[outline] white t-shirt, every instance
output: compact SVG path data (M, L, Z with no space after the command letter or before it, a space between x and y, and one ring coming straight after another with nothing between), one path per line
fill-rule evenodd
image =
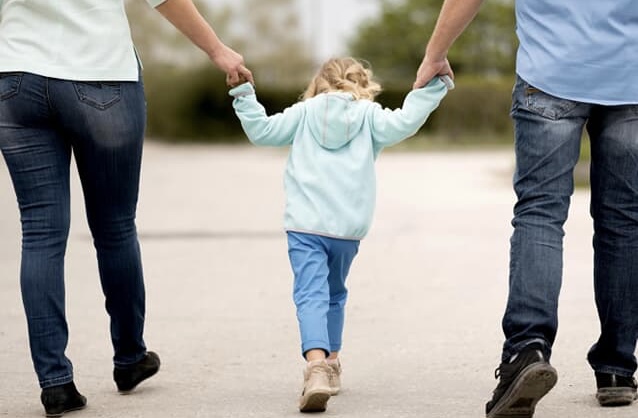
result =
M134 48L123 0L0 0L0 72L22 71L54 78L79 81L137 81L139 77L137 55ZM146 0L153 8L166 0Z

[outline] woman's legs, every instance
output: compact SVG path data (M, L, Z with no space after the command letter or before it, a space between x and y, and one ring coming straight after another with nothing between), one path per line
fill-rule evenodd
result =
M145 121L145 103L142 83L124 82L86 83L59 81L52 82L50 87L52 104L58 111L61 131L68 137L72 145L83 189L88 223L94 239L102 288L106 299L106 307L111 319L111 335L114 348L114 362L117 367L129 366L142 360L147 353L143 337L145 306L145 294L141 258L135 223L138 196Z
M68 332L65 314L64 260L70 220L69 211L69 168L71 152L70 146L58 133L50 115L47 100L46 78L28 74L0 75L0 92L4 92L0 97L0 146L12 179L20 210L22 229L22 256L20 274L22 296L27 320L32 358L41 388L45 388L69 383L73 380L73 371L71 363L65 354L68 338Z

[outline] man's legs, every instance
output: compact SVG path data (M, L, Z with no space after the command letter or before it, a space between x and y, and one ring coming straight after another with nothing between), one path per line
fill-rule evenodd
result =
M515 125L516 170L514 177L514 187L518 200L514 208L513 233L511 240L510 263L510 284L508 301L502 324L506 339L503 349L499 384L486 408L487 417L532 417L537 401L556 383L556 372L548 363L557 329L557 307L562 278L563 226L566 220L573 188L573 169L578 160L582 133L590 106L549 96L518 78L513 95L512 115Z
M537 90L520 80L516 87L512 114L515 125L515 135L516 169L514 177L514 188L518 199L514 208L513 233L511 239L510 262L510 286L507 306L502 324L506 339L504 346L502 360L507 360L531 342L538 342L549 359L557 328L557 307L562 278L564 222L567 218L570 200L573 190L573 169L579 158L581 138L589 107L575 102L555 98Z
M636 390L632 376L636 370L636 359L634 355L638 331L638 106L624 106L606 107L600 106L595 109L588 124L592 144L591 185L592 190L591 213L594 220L594 285L596 302L601 326L600 338L588 353L588 359L596 374L599 389L598 398L602 405L627 404L635 400Z

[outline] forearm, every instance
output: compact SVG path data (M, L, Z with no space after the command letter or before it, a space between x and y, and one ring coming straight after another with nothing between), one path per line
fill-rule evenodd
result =
M426 49L426 55L432 61L440 61L445 60L449 49L477 14L484 0L446 0L443 5L432 35Z
M210 57L215 56L224 46L212 28L199 12L192 0L167 0L155 8L181 32L192 41L195 45L201 49Z
M245 67L243 57L223 43L209 24L201 15L191 0L167 0L156 7L158 11L197 46L204 51L215 65L227 74L227 85L236 85L244 81L253 82L252 72Z

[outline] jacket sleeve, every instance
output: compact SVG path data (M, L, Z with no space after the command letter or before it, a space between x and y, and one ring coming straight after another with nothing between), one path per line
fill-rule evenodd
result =
M240 120L242 127L248 138L253 144L261 146L283 146L291 144L298 126L303 116L303 102L294 105L284 110L283 112L268 116L265 109L257 100L254 88L251 83L245 83L230 90L229 95L234 96L233 105L236 114Z
M447 93L447 85L437 77L421 88L413 90L407 95L403 103L402 107L394 110L384 109L379 105L373 107L371 118L371 129L374 143L376 148L381 148L394 145L415 134L418 130L425 122L429 116L438 106L440 102Z

